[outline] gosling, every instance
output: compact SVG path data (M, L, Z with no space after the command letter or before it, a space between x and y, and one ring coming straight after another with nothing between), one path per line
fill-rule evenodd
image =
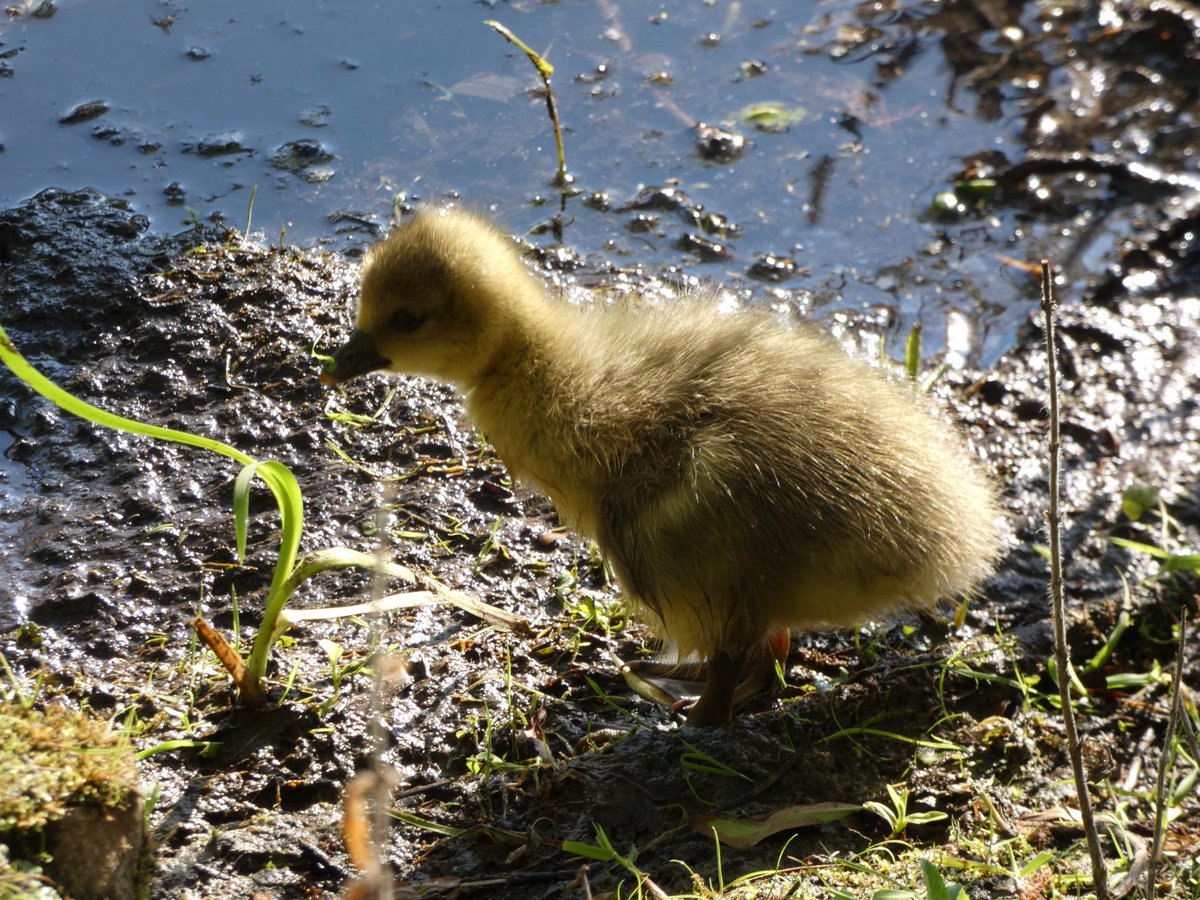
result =
M971 592L991 570L999 552L998 509L990 482L954 435L922 408L910 391L847 356L833 340L809 324L783 325L766 312L718 313L711 296L686 297L669 309L633 307L581 309L551 299L522 263L512 241L472 214L448 211L420 213L371 250L363 270L356 327L320 378L327 387L375 370L418 374L453 383L464 395L469 416L491 442L512 475L550 496L565 523L598 543L631 603L662 638L667 660L707 660L702 692L686 719L690 726L730 722L734 707L768 685L789 649L789 630L854 624L878 612Z

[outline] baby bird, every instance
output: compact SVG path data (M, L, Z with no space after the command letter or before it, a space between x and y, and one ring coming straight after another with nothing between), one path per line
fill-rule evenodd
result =
M989 573L999 552L998 509L989 481L955 436L920 406L910 391L847 356L832 339L807 323L788 327L766 312L720 314L711 296L686 297L669 308L577 308L551 299L522 263L512 242L478 217L459 211L420 213L371 250L364 266L355 330L320 379L327 387L374 370L426 375L458 386L474 424L487 436L512 475L549 495L566 524L595 541L609 560L627 597L662 637L669 658L707 660L704 688L686 720L691 725L726 724L736 705L767 685L788 651L790 629L853 624L877 612L969 592Z

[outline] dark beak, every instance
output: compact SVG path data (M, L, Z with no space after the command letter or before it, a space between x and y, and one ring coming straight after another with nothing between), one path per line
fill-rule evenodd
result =
M357 376L381 369L390 365L390 361L378 354L372 336L356 328L346 343L336 351L320 376L320 382L327 387L332 387Z

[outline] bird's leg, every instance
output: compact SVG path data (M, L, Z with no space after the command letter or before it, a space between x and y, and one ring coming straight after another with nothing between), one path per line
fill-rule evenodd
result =
M687 724L703 726L725 724L732 719L732 710L768 687L774 679L777 662L785 662L790 645L788 630L780 629L769 633L757 644L741 652L723 648L703 664L674 664L650 661L636 661L624 664L622 671L631 688L640 695L678 709L699 692L699 698L688 714Z
M689 712L686 721L687 725L700 727L722 725L731 722L735 692L738 688L738 678L744 664L744 654L736 656L723 649L708 660L707 675L701 695Z
M737 707L769 687L775 681L777 666L785 665L790 648L790 631L784 628L769 632L747 655L742 671L745 677L734 693L733 704Z

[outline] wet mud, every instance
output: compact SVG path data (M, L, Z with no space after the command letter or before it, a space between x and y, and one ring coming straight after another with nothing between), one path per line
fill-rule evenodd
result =
M1008 558L956 631L943 618L903 617L854 635L832 632L802 636L794 647L782 696L760 701L729 730L679 731L678 716L629 694L611 661L649 652L606 604L618 596L589 547L559 529L548 503L511 486L444 387L406 378L392 397L383 379L369 379L331 396L318 387L312 345L331 346L344 334L354 291L354 268L331 257L239 247L236 240L200 232L165 238L144 235L137 215L99 194L48 192L0 217L9 335L28 357L82 399L127 415L219 438L261 458L279 458L295 471L307 503L304 550L339 543L367 550L380 546L379 509L386 509L387 546L396 558L526 619L528 634L509 633L448 607L391 616L378 638L403 658L409 677L384 688L379 712L370 712L370 678L358 668L373 650L364 626L306 623L272 653L272 704L266 713L242 709L221 670L192 643L189 620L198 612L230 634L235 596L243 643L251 640L277 545L276 514L265 496L256 497L246 567L235 565L229 498L236 465L210 454L100 429L60 412L4 373L9 456L26 468L32 491L6 508L3 653L23 682L123 723L138 749L181 738L213 743L209 750L160 752L140 762L143 780L162 790L152 815L156 896L335 890L352 875L337 832L342 791L366 761L373 714L387 734L384 760L401 774L399 810L456 831L443 837L412 821L390 827L389 859L405 881L441 878L488 896L570 896L578 862L562 852L563 840L595 842L594 826L640 850L639 865L680 889L688 881L676 858L711 876L712 840L688 827L688 816L717 809L752 814L789 802L868 800L912 765L911 747L881 738L829 736L856 722L920 739L941 703L961 717L947 735L967 745L976 722L1010 716L1024 739L919 769L913 787L954 815L972 801L971 778L1020 776L1027 792L1059 791L1065 760L1051 724L1020 712L1018 692L958 674L939 684L938 666L953 653L994 674L1043 671L1050 644L1045 563L1033 546L1045 537L1045 362L1035 326L996 368L945 377L934 391L948 415L959 417L1003 484L1013 530ZM1192 387L1200 371L1196 301L1130 298L1062 309L1065 491L1073 647L1085 659L1103 642L1125 604L1120 575L1133 583L1132 608L1147 630L1165 635L1190 589L1186 582L1146 583L1158 565L1109 543L1109 535L1144 536L1120 514L1121 492L1134 481L1158 485L1189 539L1196 536L1200 420ZM1115 726L1153 721L1115 695L1100 699L1083 727L1125 766L1132 750ZM292 602L301 606L356 602L371 593L367 576L318 575ZM862 840L844 827L828 826L794 840L788 853L804 860ZM1124 640L1113 663L1137 669L1170 657L1170 643ZM695 771L680 763L694 750L711 754L749 780ZM348 672L336 686L322 639L341 645ZM770 845L737 856L748 871L779 852ZM379 416L362 426L330 419L337 410ZM37 623L38 640L17 639L22 622ZM381 478L371 477L333 453L332 444ZM622 873L600 868L591 875L598 886Z

